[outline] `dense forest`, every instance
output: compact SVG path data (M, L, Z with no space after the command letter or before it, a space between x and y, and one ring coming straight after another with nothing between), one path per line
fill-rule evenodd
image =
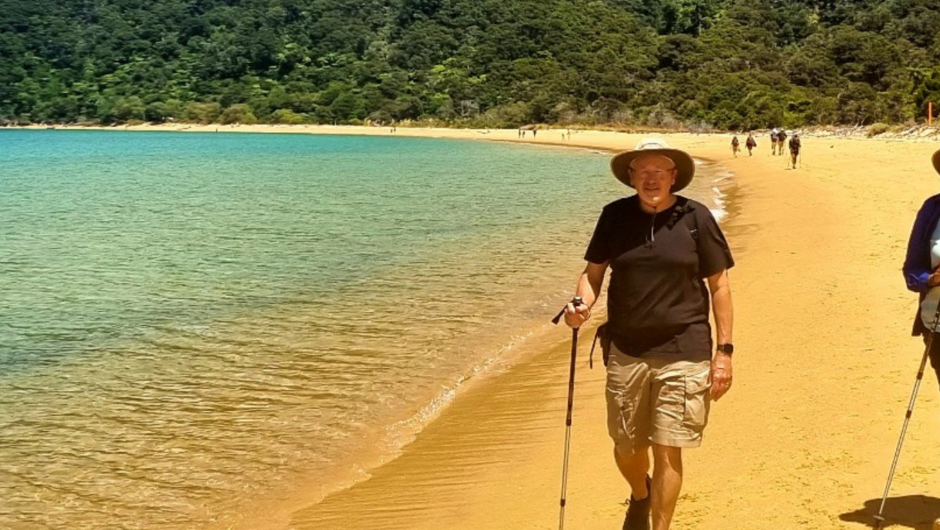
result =
M469 126L513 127L528 123L603 124L741 129L776 125L901 123L925 119L928 100L940 104L940 0L0 0L0 122L90 122L177 121L235 123L386 123L414 120Z

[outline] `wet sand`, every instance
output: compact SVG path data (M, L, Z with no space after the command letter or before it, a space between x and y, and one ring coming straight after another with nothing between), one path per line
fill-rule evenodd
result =
M770 157L767 137L759 137L755 156L731 158L730 135L664 135L672 145L722 164L734 173L736 184L725 229L738 263L731 273L735 313L735 383L728 396L714 406L703 448L685 451L686 479L672 528L719 529L865 528L877 510L923 345L909 334L917 296L905 290L900 270L911 225L919 205L940 186L928 159L937 144L804 137L801 168L788 171L786 157ZM374 470L371 478L312 505L318 479L311 476L311 494L284 500L289 509L273 510L264 517L272 526L305 529L488 529L557 528L570 331L559 327L556 344L537 357L469 388L393 462ZM583 331L575 406L566 524L569 529L620 528L628 489L614 468L604 420L603 371L586 369L589 329ZM940 513L937 451L940 441L936 377L927 369L885 515L894 528L926 529ZM631 148L642 135L572 131L571 141L560 141L560 131L541 131L533 143L612 149ZM398 128L397 135L519 141L516 131L472 131ZM227 129L254 132L308 132L389 134L388 129L241 126ZM571 270L571 289L579 271Z

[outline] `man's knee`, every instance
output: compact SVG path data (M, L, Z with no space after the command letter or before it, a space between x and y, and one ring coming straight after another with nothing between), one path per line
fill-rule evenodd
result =
M652 448L653 452L654 466L657 467L673 469L681 472L682 466L682 448L678 447L666 446L657 444L653 444Z
M614 456L618 461L625 462L636 460L643 460L647 453L648 446L638 447L633 447L625 445L615 445L614 450Z

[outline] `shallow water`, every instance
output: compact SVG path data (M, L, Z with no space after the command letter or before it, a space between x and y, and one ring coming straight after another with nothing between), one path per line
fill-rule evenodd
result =
M260 501L319 485L324 491L393 453L442 408L465 378L526 355L526 338L539 333L573 287L585 245L602 205L625 191L608 173L607 157L586 151L445 140L335 136L44 131L0 131L0 500L0 528L196 528L234 521ZM706 169L687 194L714 204L716 174Z

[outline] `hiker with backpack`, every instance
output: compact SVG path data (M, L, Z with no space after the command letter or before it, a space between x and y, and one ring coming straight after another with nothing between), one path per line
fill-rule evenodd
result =
M780 130L777 136L778 142L778 146L777 155L783 155L784 153L785 142L788 136L784 130Z
M731 145L734 158L735 157L737 157L737 153L739 152L739 141L737 136L732 137Z
M770 139L772 147L772 155L777 155L778 133L778 128L773 128L770 134Z
M801 147L801 142L798 134L795 132L789 143L789 149L791 157L791 167L796 170Z
M749 154L749 157L753 155L752 151L757 145L756 140L753 136L753 134L749 133L745 144L748 150Z
M564 321L572 328L579 328L590 317L608 268L612 269L608 294L608 321L600 329L607 368L607 425L614 444L614 460L632 490L623 528L629 530L649 530L651 517L653 530L668 530L682 485L682 449L700 446L712 399L718 400L729 390L732 380L732 302L727 270L735 265L724 235L706 205L674 194L689 185L696 171L692 156L657 139L646 139L633 150L616 155L610 165L616 178L637 193L604 206L585 255L587 264L577 283L578 303L567 304ZM710 301L716 325L717 349L713 354L709 313ZM654 465L650 479L650 449Z

